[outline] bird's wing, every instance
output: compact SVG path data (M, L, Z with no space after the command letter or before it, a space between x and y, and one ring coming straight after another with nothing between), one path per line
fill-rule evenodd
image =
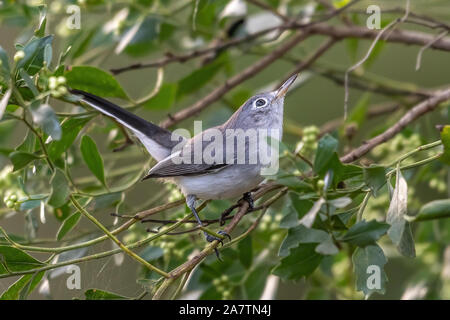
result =
M70 92L81 97L81 101L104 114L112 118L132 131L146 148L152 157L159 161L160 161L166 158L170 155L173 148L186 139L173 133L141 118L125 109L122 108L113 103L95 95L76 89L71 89Z
M201 148L199 152L203 153L204 149L212 146L211 143L215 144L215 141L203 141L202 136L210 130L218 129L216 128L207 129L207 130L187 141L183 148L157 163L154 167L152 167L144 179L153 178L200 175L208 173L216 172L232 164L233 160L227 163L225 153L221 158L214 161L205 162L204 157L201 157L198 162L195 159L195 148L194 146L196 142L201 144ZM213 146L222 148L223 151L225 147L224 141L220 141L220 147L218 144Z
M159 178L181 176L189 176L200 175L208 173L216 172L229 165L227 164L185 164L183 163L179 164L175 164L172 160L170 156L160 162L152 168L150 170L143 180L151 178Z

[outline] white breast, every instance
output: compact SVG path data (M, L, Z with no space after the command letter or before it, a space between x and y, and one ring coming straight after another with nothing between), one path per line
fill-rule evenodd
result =
M205 200L214 199L232 199L240 197L246 192L248 192L258 186L264 179L260 174L261 167L257 165L233 165L216 172L203 175L195 176L174 177L173 180L181 189L182 193L185 195L195 195L197 198Z

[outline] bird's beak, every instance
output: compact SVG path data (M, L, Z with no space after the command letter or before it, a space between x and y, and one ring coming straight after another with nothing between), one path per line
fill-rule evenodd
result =
M276 92L275 99L279 99L285 96L289 88L297 78L298 74L295 74L285 81Z

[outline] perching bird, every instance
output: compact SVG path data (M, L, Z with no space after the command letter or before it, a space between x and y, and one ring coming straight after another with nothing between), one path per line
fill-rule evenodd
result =
M279 89L274 91L255 95L249 99L222 125L208 129L189 139L184 138L143 119L132 113L104 99L89 93L75 89L70 89L71 93L79 96L81 101L115 120L133 132L142 143L151 155L158 162L143 179L154 178L163 178L176 184L184 195L188 206L201 227L202 223L195 208L195 200L231 199L241 197L252 207L253 203L250 192L264 180L263 170L272 164L267 161L263 149L267 150L269 136L278 141L282 139L284 96L298 75L294 75L284 82ZM222 242L220 238L212 236L205 232L206 241L211 242L215 240ZM249 132L266 132L267 136L257 135L255 141ZM224 231L218 231L222 236L230 237Z

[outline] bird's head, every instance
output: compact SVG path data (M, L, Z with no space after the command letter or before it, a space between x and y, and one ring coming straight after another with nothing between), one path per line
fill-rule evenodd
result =
M229 124L235 127L242 128L262 127L269 128L282 121L284 101L284 98L287 92L297 77L297 73L288 79L277 89L273 91L258 94L248 99L234 115L230 120Z

